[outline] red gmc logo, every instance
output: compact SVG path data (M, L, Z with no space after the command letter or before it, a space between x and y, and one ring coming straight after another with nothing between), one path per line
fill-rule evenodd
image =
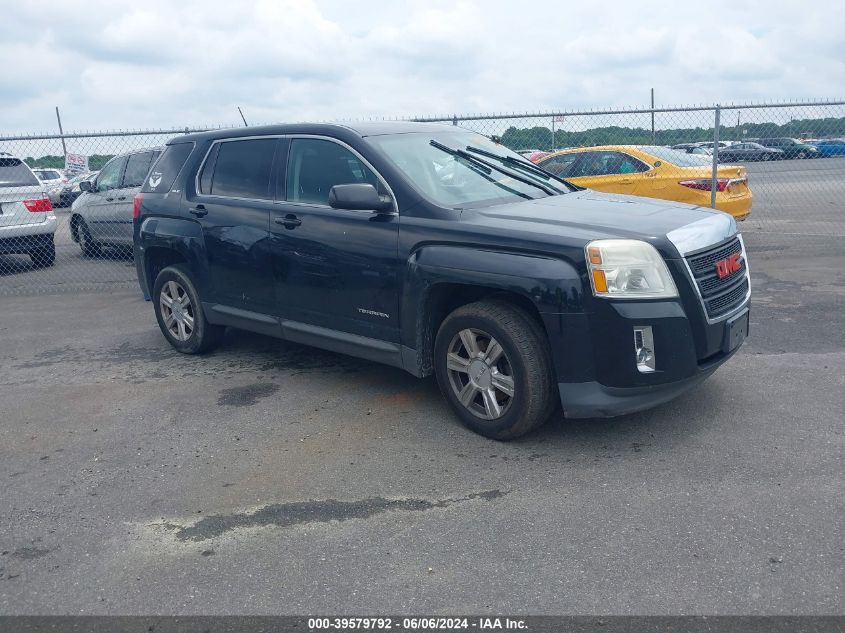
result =
M718 276L721 279L726 277L742 269L741 254L737 253L715 263Z

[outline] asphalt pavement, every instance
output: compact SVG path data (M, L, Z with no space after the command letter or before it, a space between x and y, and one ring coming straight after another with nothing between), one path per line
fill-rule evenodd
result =
M820 252L802 241L759 242L749 235L753 293L750 338L740 352L699 388L656 410L609 420L559 420L515 443L499 443L476 436L455 423L431 379L418 380L396 369L232 330L220 350L203 358L179 355L167 345L136 288L105 285L100 291L0 297L0 596L0 614L311 614L315 613L730 614L843 614L843 412L845 400L845 249L835 243Z

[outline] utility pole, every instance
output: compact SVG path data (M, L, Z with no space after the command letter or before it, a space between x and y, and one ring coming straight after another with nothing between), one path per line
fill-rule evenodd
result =
M61 138L62 145L63 149L63 154L65 162L65 167L67 167L67 154L66 145L63 133L62 124L61 120L58 106L55 107L59 131Z

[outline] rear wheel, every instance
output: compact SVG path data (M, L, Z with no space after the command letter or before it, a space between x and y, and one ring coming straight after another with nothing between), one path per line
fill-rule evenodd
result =
M29 255L34 266L40 268L53 266L55 261L55 245L51 236L49 243L30 252Z
M101 255L101 248L100 244L94 241L86 224L85 220L80 218L77 222L76 229L77 240L84 256L89 257L95 257Z
M164 336L173 347L182 353L195 354L206 352L216 347L222 339L226 327L211 324L206 320L200 300L187 268L180 263L163 269L158 275L155 282L152 297L157 321Z
M438 332L435 343L435 371L440 389L456 414L465 426L482 435L501 440L513 439L529 432L546 422L556 405L552 366L548 353L548 341L540 326L523 309L503 301L482 301L458 308L445 319Z
M796 157L799 159L806 159L807 157L807 155L805 151L800 151L797 155Z
M771 155L767 153L763 153L760 157L762 161L767 161L771 160Z

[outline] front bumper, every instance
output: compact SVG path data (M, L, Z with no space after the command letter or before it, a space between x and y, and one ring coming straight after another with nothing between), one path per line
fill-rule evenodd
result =
M673 301L600 303L601 309L588 314L544 315L546 329L550 336L560 398L565 416L573 418L613 417L647 409L669 401L702 382L738 351L748 332L748 305L720 322L707 323L695 302ZM634 339L634 329L651 327L656 364L656 371L644 372L637 367ZM738 337L733 332L730 324L744 320L745 327Z
M727 355L716 363L690 377L677 381L637 387L609 387L594 381L582 383L558 383L558 389L565 416L569 418L603 418L620 416L652 408L670 401L701 383L713 373L731 355Z

